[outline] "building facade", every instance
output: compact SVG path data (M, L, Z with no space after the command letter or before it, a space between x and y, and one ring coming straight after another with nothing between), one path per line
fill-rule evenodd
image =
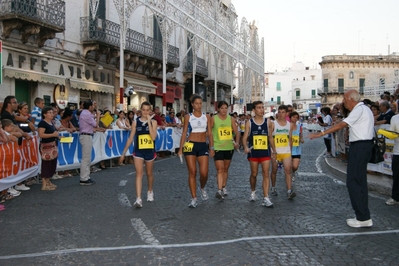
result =
M234 84L234 73L237 68L243 69L243 75L238 82L239 93L249 99L253 88L259 89L259 80L263 80L263 67L264 63L263 38L260 42L256 30L243 18L240 25L233 5L227 0L186 1L180 0L140 1L72 0L0 0L0 17L3 46L2 60L4 77L0 92L0 100L8 95L16 95L19 101L27 101L32 109L34 97L45 98L45 104L56 101L62 108L68 106L75 109L80 100L91 99L98 101L98 106L112 109L122 103L125 110L139 107L143 101L149 101L155 106L189 110L190 106L188 99L194 92L202 95L204 100L204 111L213 111L219 100L231 101ZM125 88L131 88L130 92L125 94Z
M265 111L270 112L277 109L279 105L291 105L302 115L306 115L320 111L319 105L321 97L317 95L317 91L322 81L321 78L321 69L312 69L299 62L296 63L292 64L292 67L281 72L275 72L265 73L265 98L264 98L266 109Z
M319 88L318 93L322 98L322 106L326 106L330 107L336 103L342 101L344 92L350 89L355 89L365 98L375 101L379 99L381 94L385 91L393 92L397 87L399 80L399 56L395 54L387 55L348 55L345 54L341 55L331 55L322 57L321 65L323 82L321 87Z

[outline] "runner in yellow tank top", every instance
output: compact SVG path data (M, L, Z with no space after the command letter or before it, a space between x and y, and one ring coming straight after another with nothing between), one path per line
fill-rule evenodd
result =
M271 179L272 183L271 194L273 197L278 195L276 188L276 178L278 166L278 161L282 162L285 174L286 183L287 191L287 196L289 200L293 199L297 195L292 190L292 176L291 143L292 133L290 123L286 121L286 117L288 108L284 105L279 105L278 111L277 120L271 124L271 129L273 136L276 148L277 154L277 160L272 160L272 168Z

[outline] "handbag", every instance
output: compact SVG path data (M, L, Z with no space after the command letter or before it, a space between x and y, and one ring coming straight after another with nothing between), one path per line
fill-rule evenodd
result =
M58 148L55 141L47 143L41 143L40 145L40 149L41 157L43 161L50 161L56 159L58 156Z
M370 161L369 159L369 163L371 163L376 164L384 161L384 155L386 148L385 137L378 137L377 133L374 128L375 134L375 135L372 140L373 140L373 146Z

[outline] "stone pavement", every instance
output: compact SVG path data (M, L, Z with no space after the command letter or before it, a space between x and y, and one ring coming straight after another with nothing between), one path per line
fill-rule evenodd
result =
M325 166L321 155L325 148L322 140L307 140L304 145L299 175L293 187L298 196L292 201L287 200L283 174L280 170L277 176L277 189L280 195L270 198L276 207L272 209L261 207L261 180L259 172L257 186L258 201L248 202L250 194L248 161L240 154L235 152L229 174L228 188L229 194L223 203L214 198L216 187L214 162L210 160L207 190L210 198L206 201L199 200L197 209L188 208L190 197L187 182L187 169L176 156L158 160L154 164L155 182L154 186L155 202L147 202L143 194L143 208L137 210L131 206L135 200L135 176L134 167L130 165L103 170L91 176L98 184L87 187L79 186L78 176L54 181L58 186L57 191L41 191L39 185L32 186L31 190L6 203L6 210L0 213L0 232L3 242L0 248L0 265L156 265L397 265L399 260L399 206L387 206L383 203L388 197L375 192L370 193L369 204L374 224L372 228L349 228L344 221L354 216L345 184ZM143 179L143 192L147 190L147 180Z
M376 191L381 194L386 195L389 197L391 196L393 180L392 177L381 173L375 173L369 172L367 176L368 185L369 191ZM325 158L325 164L329 167L330 171L334 173L336 176L345 181L346 179L347 164L335 158Z

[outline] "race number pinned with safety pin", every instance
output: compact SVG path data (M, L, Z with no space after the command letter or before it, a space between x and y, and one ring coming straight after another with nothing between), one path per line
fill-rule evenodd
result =
M228 140L232 139L232 131L231 127L220 127L218 130L219 141L220 140Z
M149 134L141 134L143 135L139 135L138 139L139 143L139 149L153 149L154 147L154 142Z
M265 135L256 135L254 136L253 137L253 149L256 150L266 150L268 149L268 145L267 136Z
M280 148L289 146L288 137L288 135L282 134L276 134L275 137L275 144L277 148Z
M292 136L292 140L293 144L294 147L298 147L299 145L299 136Z
M189 142L185 142L183 148L183 152L192 152L194 144L194 143Z

